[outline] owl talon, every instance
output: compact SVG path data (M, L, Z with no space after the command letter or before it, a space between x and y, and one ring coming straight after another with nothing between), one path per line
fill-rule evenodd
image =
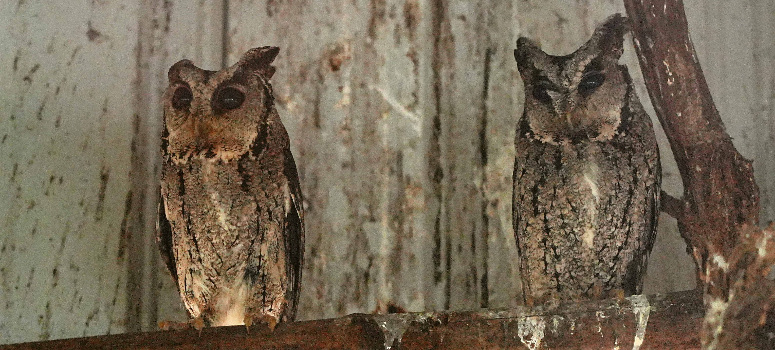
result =
M199 331L200 335L202 330L205 326L204 319L200 316L189 321L190 326Z
M190 324L187 322L165 321L159 321L157 325L158 325L159 329L164 330L162 331L179 330L184 330L190 328Z
M535 306L536 302L535 298L531 297L532 296L528 296L526 297L525 298L525 306L531 308Z
M624 290L620 288L616 288L609 291L609 296L616 299L621 302L625 300L626 294Z
M259 323L264 324L268 327L270 332L273 332L277 325L279 321L273 316L264 314L260 314L256 315L247 314L244 318L244 324L248 333L249 333L249 329L256 321Z
M246 330L246 331L248 334L250 333L249 328L252 326L253 322L253 318L246 315L244 319L244 323Z

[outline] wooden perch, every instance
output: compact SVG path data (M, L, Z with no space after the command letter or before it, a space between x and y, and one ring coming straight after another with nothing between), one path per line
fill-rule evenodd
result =
M410 313L382 315L355 314L336 319L306 321L279 325L272 333L266 328L253 327L248 334L244 326L206 328L199 332L195 330L169 331L114 335L0 346L0 350L75 349L241 349L428 349L432 348L455 349L614 349L700 349L699 330L702 324L703 306L700 292L689 291L663 295L643 296L564 305L471 312Z
M775 340L771 339L773 313L771 309L775 301L775 282L765 278L775 261L775 245L772 239L772 229L763 231L757 227L759 211L759 191L755 181L751 162L742 157L733 144L715 107L690 38L682 0L623 0L632 24L634 43L652 103L669 141L683 181L684 191L682 199L668 197L663 208L677 219L680 232L692 251L705 292L704 297L707 313L702 336L704 349L739 349L744 348L775 349Z

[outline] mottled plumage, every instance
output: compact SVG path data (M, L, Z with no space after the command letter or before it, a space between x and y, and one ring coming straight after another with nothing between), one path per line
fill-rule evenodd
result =
M177 285L189 315L211 326L240 324L270 317L276 322L294 320L299 296L304 245L302 197L287 133L276 110L269 80L275 71L271 64L278 52L274 46L251 49L233 66L217 71L202 70L186 59L174 64L168 72L169 85L164 95L164 126L162 140L163 157L158 241L161 253Z
M518 40L515 56L525 88L525 109L516 132L513 204L513 221L520 259L520 269L525 300L542 301L552 298L568 300L601 298L622 290L627 295L640 293L649 253L654 243L658 218L661 174L658 149L650 118L644 111L634 90L626 67L618 64L623 48L623 37L628 29L626 18L615 14L595 30L591 39L575 52L565 56L547 55L526 37Z

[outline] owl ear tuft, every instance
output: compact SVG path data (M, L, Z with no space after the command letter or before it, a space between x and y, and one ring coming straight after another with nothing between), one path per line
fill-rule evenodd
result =
M537 54L543 54L540 48L531 40L525 37L520 37L516 42L517 47L514 51L514 56L520 73L523 78L529 75L528 73L536 69L533 61Z
M605 22L598 27L593 35L593 38L597 38L597 47L602 55L611 57L617 60L619 59L623 52L623 43L625 34L630 30L630 26L628 18L618 13L607 18Z
M274 74L276 69L271 64L279 53L279 47L265 46L263 47L255 48L251 49L244 54L238 64L239 65L249 70L258 72L263 75L266 79L270 79Z
M181 76L184 70L196 68L191 60L184 59L177 62L170 67L168 71L168 79L169 83L182 82L183 80Z

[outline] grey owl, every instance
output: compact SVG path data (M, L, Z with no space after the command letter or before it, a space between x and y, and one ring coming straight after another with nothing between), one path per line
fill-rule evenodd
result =
M658 148L650 119L639 102L626 67L618 63L629 26L625 17L614 15L596 29L591 38L571 55L559 56L546 54L526 37L519 38L514 53L525 88L524 114L518 125L515 141L516 155L513 178L513 222L520 259L520 270L525 301L597 299L617 295L640 294L648 257L655 239L659 209L661 174Z
M279 50L276 46L250 49L235 65L218 71L202 70L186 59L175 63L168 71L169 84L163 97L164 123L161 148L163 157L158 242L161 254L176 283L190 317L199 325L214 326L241 324L249 325L255 320L273 324L294 320L298 303L303 262L304 238L302 199L296 166L289 147L289 138L276 110L270 79L276 70L271 64Z

